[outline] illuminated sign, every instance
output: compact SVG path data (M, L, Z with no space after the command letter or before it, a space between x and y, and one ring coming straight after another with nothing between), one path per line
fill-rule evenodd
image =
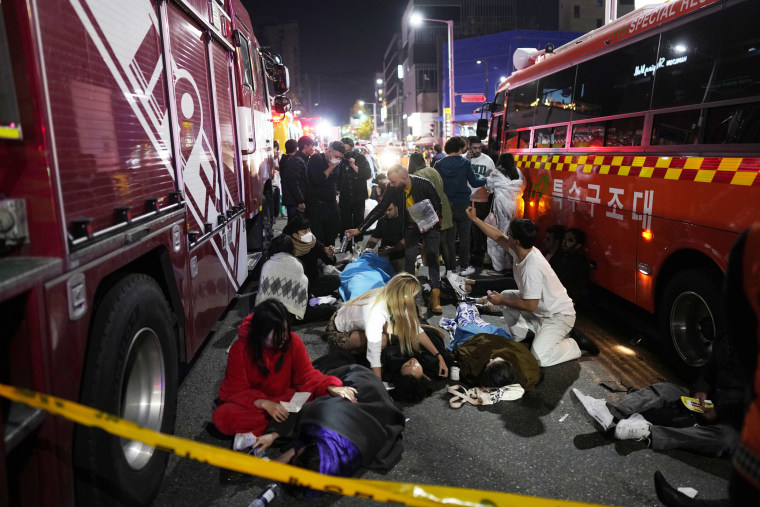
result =
M647 66L642 64L635 67L633 75L634 77L641 76L645 76L650 73L654 74L656 70L665 67L667 67L683 63L687 61L687 56L683 56L678 58L668 59L663 57L658 59L658 60L655 64Z

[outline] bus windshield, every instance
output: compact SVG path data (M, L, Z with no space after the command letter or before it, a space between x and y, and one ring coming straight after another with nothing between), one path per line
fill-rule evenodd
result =
M21 139L21 129L20 118L9 49L4 19L0 10L0 139Z

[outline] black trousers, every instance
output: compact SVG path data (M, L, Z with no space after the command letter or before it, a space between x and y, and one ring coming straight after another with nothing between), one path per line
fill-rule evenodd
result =
M311 201L306 203L306 215L311 223L311 229L316 238L326 246L335 245L335 240L339 233L340 224L340 215L337 202Z
M354 229L363 222L364 216L365 205L364 201L353 201L346 199L344 200L340 200L339 205L342 226L341 233L346 230L350 229ZM354 237L355 242L361 242L364 236L360 234Z

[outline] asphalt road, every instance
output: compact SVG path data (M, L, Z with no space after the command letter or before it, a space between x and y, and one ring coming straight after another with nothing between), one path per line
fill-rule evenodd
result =
M363 471L362 478L489 490L610 505L639 506L659 505L652 480L655 470L661 470L674 486L690 486L698 491L697 499L724 498L731 466L727 459L708 458L682 451L656 452L638 442L610 440L598 432L571 390L575 387L585 394L613 401L624 394L608 392L599 382L612 379L639 388L659 381L680 381L639 338L647 335L647 324L611 311L615 304L592 308L579 313L577 326L600 346L601 354L544 369L544 381L518 401L504 401L488 407L465 406L457 410L448 407L447 382L439 382L433 395L417 405L402 405L407 420L402 460L386 475ZM216 433L211 422L212 405L224 373L227 349L234 340L238 323L249 311L251 298L243 294L233 302L180 387L176 435L229 449L232 441ZM201 505L247 506L270 480L232 474L205 464L173 455L154 506ZM327 353L329 345L320 338L325 324L296 327L313 359ZM318 505L371 505L372 501L329 495L311 503ZM273 503L277 506L301 505L304 501L285 492ZM444 317L455 317L455 306L451 304L444 305ZM487 321L498 323L500 317L484 316ZM428 322L436 326L439 317L431 317ZM251 291L253 280L240 293Z

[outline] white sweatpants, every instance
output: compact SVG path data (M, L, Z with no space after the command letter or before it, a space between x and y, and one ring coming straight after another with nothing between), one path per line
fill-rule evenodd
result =
M575 319L574 315L555 314L550 317L540 318L530 312L518 310L507 306L502 306L501 309L510 332L518 342L524 340L528 331L533 331L535 337L532 343L531 352L538 362L539 366L546 367L575 359L581 356L581 351L576 341L568 336L574 325ZM501 292L502 297L509 299L521 299L518 290L506 290Z

